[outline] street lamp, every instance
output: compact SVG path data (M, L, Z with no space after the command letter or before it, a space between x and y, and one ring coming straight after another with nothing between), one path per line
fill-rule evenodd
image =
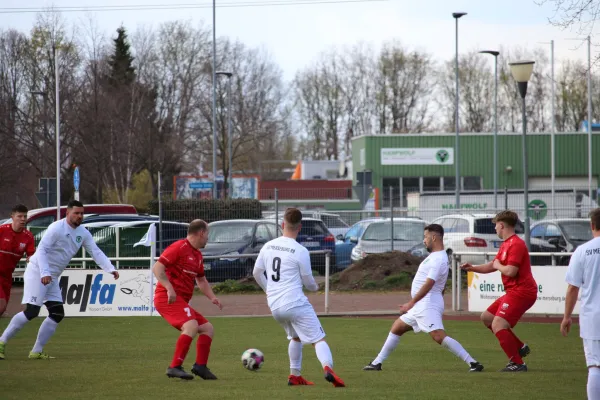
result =
M530 79L533 71L534 61L519 61L510 63L509 64L511 71L513 77L517 83L519 92L522 99L522 123L523 127L522 138L522 142L523 154L522 154L524 194L524 218L525 240L528 249L531 249L530 240L530 231L528 209L528 177L527 158L526 135L527 124L526 115L526 106L525 99L527 91L528 82Z
M498 154L497 136L498 132L497 107L498 85L498 71L497 64L499 52L491 50L485 50L478 53L485 54L489 54L494 56L494 72L495 78L494 101L494 134L493 145L494 149L493 156L493 180L494 202L494 208L495 212L498 212L498 201L497 197L498 177L498 170L497 166L498 162L497 158Z
M40 96L43 98L44 110L43 125L44 135L47 139L48 134L47 125L47 115L48 117L47 108L48 99L47 96L47 92L43 91L30 91L31 94L35 96ZM42 156L40 162L41 160L41 172L42 178L45 178L45 172L44 157ZM46 203L49 204L49 202Z
M456 53L455 58L456 93L456 106L455 113L456 127L454 156L455 168L455 196L456 210L460 209L460 170L459 161L460 163L459 154L459 71L458 48L458 19L468 14L465 12L455 12L451 14L455 20L455 49Z
M216 131L216 0L213 0L213 27L212 31L213 35L212 62L212 90L213 94L212 99L212 126L213 134L212 159L213 175L213 198L217 199L217 190L216 177L217 169L216 152L217 154L216 147L217 136Z
M232 177L232 140L231 111L232 97L231 82L233 74L232 72L221 71L217 71L215 75L222 75L228 77L228 102L227 106L228 128L228 178L227 193L228 197L231 197Z

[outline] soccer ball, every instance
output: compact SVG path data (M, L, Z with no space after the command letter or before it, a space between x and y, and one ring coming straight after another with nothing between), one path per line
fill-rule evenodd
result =
M247 349L242 355L241 359L244 367L245 368L252 371L256 371L261 368L264 362L264 354L260 350L256 349Z

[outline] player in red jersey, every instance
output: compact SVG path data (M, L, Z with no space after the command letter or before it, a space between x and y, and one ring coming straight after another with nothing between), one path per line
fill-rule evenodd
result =
M10 296L12 284L12 275L20 259L26 254L28 258L33 255L35 248L35 243L33 235L26 228L28 210L26 206L19 204L12 209L11 213L12 223L0 225L0 317L6 309Z
M537 284L532 275L529 253L525 242L515 234L515 227L519 219L515 212L507 210L499 213L494 217L495 228L499 237L504 240L494 260L486 264L474 266L468 263L461 265L462 270L485 274L500 271L505 291L505 295L499 298L485 311L481 315L481 319L485 326L493 332L499 341L500 345L508 357L509 362L502 372L527 372L527 367L522 358L530 353L529 346L521 341L512 330L526 311L532 307L537 299Z
M192 368L192 373L204 379L213 380L217 378L207 367L214 329L212 324L205 319L201 314L191 307L189 303L192 297L195 285L221 310L222 305L213 292L204 272L203 258L199 249L205 248L208 238L208 224L202 220L194 220L189 225L187 238L176 242L171 245L163 252L153 268L153 272L158 281L155 291L154 304L157 310L166 321L181 332L177 342L173 359L166 372L168 377L176 377L188 380L193 379L193 375L183 370L182 365L194 337L198 334L196 361Z

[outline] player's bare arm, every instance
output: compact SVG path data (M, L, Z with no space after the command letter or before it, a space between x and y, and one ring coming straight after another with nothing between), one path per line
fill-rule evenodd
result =
M168 304L174 303L176 299L176 293L173 287L166 274L166 266L157 261L153 267L153 272L158 281L163 285L167 291L168 297Z
M414 297L407 303L401 305L400 310L402 312L407 312L414 307L415 304L426 296L435 284L434 280L430 278L427 278L424 284Z
M503 275L511 277L513 277L517 276L518 272L518 267L511 265L503 265L500 261L496 259L493 263L493 268L496 270L500 271Z
M222 305L219 300L214 294L210 285L206 277L196 277L196 282L198 287L203 294L215 305L221 310L223 306Z
M578 298L579 294L579 287L569 284L567 289L565 303L565 310L562 322L560 328L562 335L566 337L570 331L572 323L572 314Z
M468 272L473 272L482 274L486 274L491 273L496 271L496 270L493 265L493 261L488 263L480 265L473 265L469 263L465 263L460 266L461 269Z

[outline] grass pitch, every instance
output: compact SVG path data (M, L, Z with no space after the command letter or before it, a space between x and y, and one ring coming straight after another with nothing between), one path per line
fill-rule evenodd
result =
M468 366L423 334L406 334L393 354L385 363L381 372L365 372L360 369L375 357L387 336L392 319L355 319L325 318L321 320L333 353L336 371L345 381L348 387L337 389L323 379L320 365L311 346L304 346L303 376L316 384L311 387L287 387L289 368L285 333L272 318L212 318L216 333L208 366L220 379L215 381L169 379L163 374L171 359L178 333L160 318L136 317L116 317L112 318L66 318L44 351L58 358L51 360L28 360L27 356L35 340L41 317L27 325L6 347L6 360L0 361L0 399L193 399L333 399L340 398L363 399L500 399L512 398L563 399L585 398L587 372L577 325L566 340L560 335L557 324L519 324L515 332L531 345L532 353L526 359L530 371L526 373L498 373L507 362L494 336L478 322L449 321L445 323L448 334L458 340L486 369L481 373L468 373ZM242 367L240 358L243 351L253 346L265 352L266 363L259 372L250 372ZM184 365L188 372L195 358L195 343ZM0 329L5 329L9 318L1 318Z

